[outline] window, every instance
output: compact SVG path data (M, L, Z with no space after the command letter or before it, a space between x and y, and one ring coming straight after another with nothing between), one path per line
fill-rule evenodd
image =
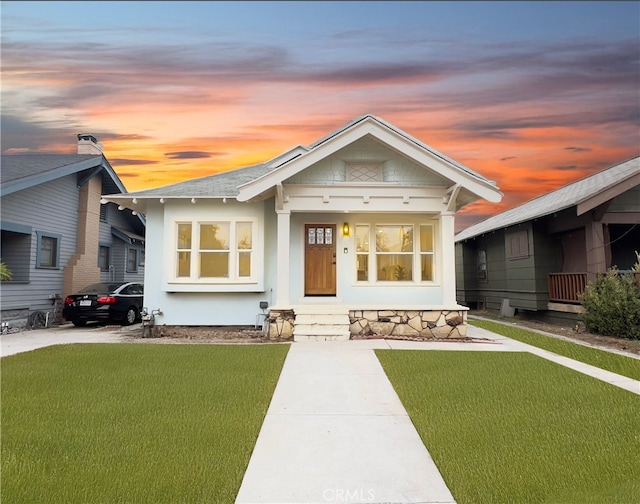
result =
M358 281L368 281L369 277L369 234L370 232L369 225L355 225L355 232L356 246L357 278Z
M524 230L513 233L506 234L505 238L507 259L511 260L524 259L529 257L528 242L528 232Z
M413 226L395 225L375 225L376 254L377 274L377 281L396 281L413 280Z
M110 263L110 246L100 246L99 248L98 261L98 265L101 271L108 271Z
M420 254L421 276L422 281L434 281L434 234L432 225L420 225Z
M254 280L254 233L254 222L239 220L237 221L188 222L177 222L176 235L176 266L175 275L177 280L200 280L213 283L222 282L240 282Z
M29 281L32 238L32 233L31 229L18 225L13 225L2 222L1 239L2 260L11 272L11 281L16 282L25 282ZM10 230L4 229L6 227L10 228Z
M59 264L60 244L61 236L37 231L37 241L36 264L36 268L59 268Z
M487 279L487 261L486 250L482 249L477 251L476 264L477 265L476 272L476 276L478 279L485 280Z
M129 248L127 250L127 272L137 272L138 259L138 253L137 249Z
M356 267L356 281L361 282L435 282L435 241L434 226L430 224L378 224L374 225L358 224L355 227ZM413 240L417 231L420 240ZM375 250L371 248L370 243L375 243Z

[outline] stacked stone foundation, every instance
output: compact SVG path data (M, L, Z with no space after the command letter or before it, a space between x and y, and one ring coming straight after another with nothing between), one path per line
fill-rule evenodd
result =
M390 309L386 310L349 310L349 329L351 338L381 337L412 338L443 340L467 339L467 310L405 310ZM294 310L271 310L268 320L268 335L271 340L292 340L295 323L295 315Z
M382 336L415 337L430 339L467 339L467 310L350 310L350 332L352 337Z

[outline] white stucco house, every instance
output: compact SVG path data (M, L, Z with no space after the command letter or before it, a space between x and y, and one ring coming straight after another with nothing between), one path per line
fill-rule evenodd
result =
M460 208L479 199L499 202L502 196L496 184L374 115L362 115L309 146L299 145L266 163L139 192L103 195L103 199L147 215L145 286L145 307L163 312L156 319L157 325L254 325L264 312L265 328L273 339L346 339L355 335L387 334L445 338L466 337L466 308L456 302L454 215Z

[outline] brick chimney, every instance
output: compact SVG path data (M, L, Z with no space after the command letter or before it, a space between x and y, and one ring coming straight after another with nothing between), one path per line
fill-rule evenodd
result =
M77 152L78 154L99 155L103 154L103 146L93 135L89 134L78 134L78 145Z

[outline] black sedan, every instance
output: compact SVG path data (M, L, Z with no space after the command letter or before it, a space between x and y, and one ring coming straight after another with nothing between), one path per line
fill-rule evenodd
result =
M127 325L132 324L140 318L140 314L143 304L143 285L135 282L121 282L111 283L110 282L93 284L65 298L63 313L63 317L77 326L84 326L88 321L117 322Z

